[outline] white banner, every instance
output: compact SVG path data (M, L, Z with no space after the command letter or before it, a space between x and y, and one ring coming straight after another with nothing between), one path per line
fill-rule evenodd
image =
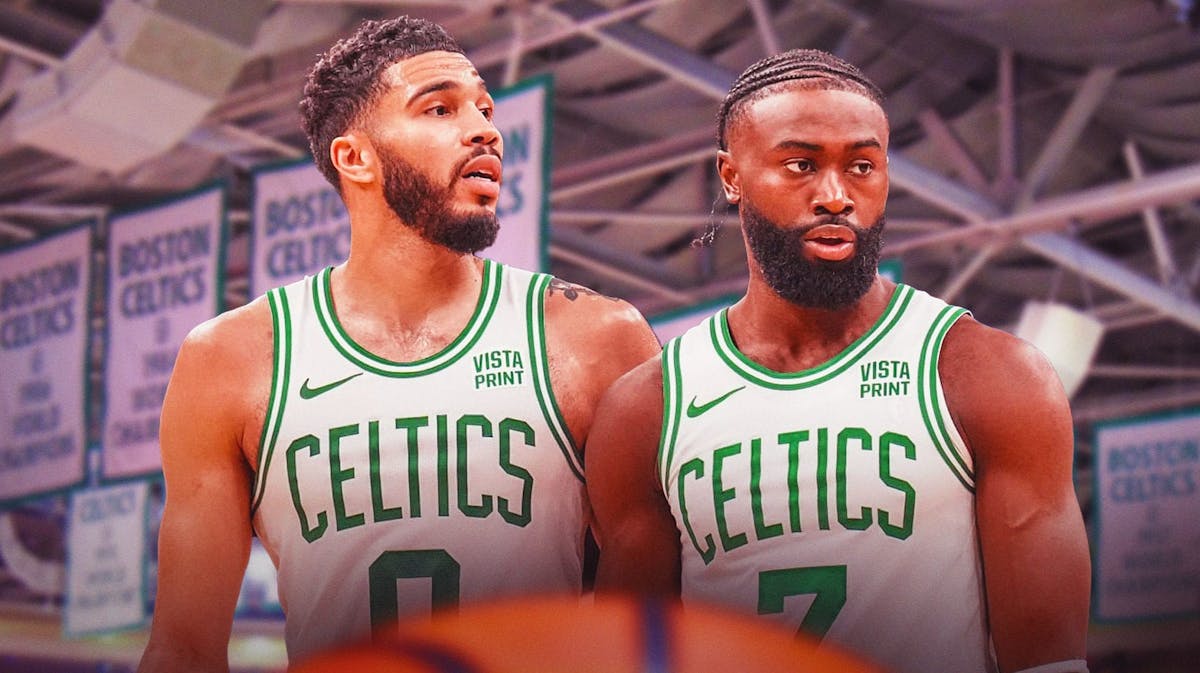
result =
M145 586L147 484L141 480L115 486L80 490L72 494L67 538L67 587L63 626L66 636L77 636L140 626L145 622L147 601Z
M215 187L161 206L113 218L110 224L108 252L108 342L105 377L106 402L102 446L102 473L105 480L154 473L161 469L158 428L161 405L179 347L191 328L218 313L222 294L224 231L224 191Z
M0 257L0 470L0 502L46 493L80 483L85 475L86 411L89 288L91 277L91 228L90 224L7 253Z
M322 269L345 261L350 252L350 222L341 198L310 160L300 163L272 166L256 171L253 178L253 207L250 250L250 282L248 296L252 299L275 287L315 274Z
M1098 524L1093 609L1096 620L1117 621L1178 616L1200 615L1200 489L1200 409L1185 414L1114 421L1097 426L1095 446L1095 495Z
M503 177L497 213L501 225L496 242L483 253L487 257L516 267L535 271L548 270L550 150L550 122L552 118L552 80L548 75L524 81L494 94L496 102L495 122L502 135L504 143Z
M257 170L254 175L251 238L249 297L255 298L273 287L284 285L346 260L350 249L350 223L342 200L309 159L299 163L270 166ZM480 254L501 262L531 270L545 270L548 224L549 136L551 81L549 75L528 80L494 94L497 105L495 119L505 143L501 194L497 210L501 228L496 243Z

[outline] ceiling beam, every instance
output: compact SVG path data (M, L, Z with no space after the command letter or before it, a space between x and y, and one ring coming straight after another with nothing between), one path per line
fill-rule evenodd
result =
M970 242L999 236L1011 237L1059 227L1073 220L1085 222L1106 220L1136 212L1148 206L1171 204L1200 198L1200 163L1161 171L1140 181L1122 181L1078 191L1070 194L1044 199L1033 204L1026 211L991 218L949 230L906 240L889 247L892 254L899 254L910 250L942 244Z
M723 68L689 50L669 42L660 35L632 23L622 22L598 28L583 28L586 34L637 61L674 79L715 100L723 99L735 77ZM582 23L606 13L607 9L588 0L566 0L545 9L577 23Z
M1160 280L1165 286L1174 282L1178 276L1178 270L1161 219L1156 208L1149 206L1142 209L1142 218L1151 246L1155 258ZM1137 181L1144 179L1144 170L1140 155L1136 145L1133 141L1126 141L1122 148L1124 160L1133 180Z
M1090 70L1076 91L1070 103L1048 138L1042 145L1042 149L1028 173L1024 178L1016 203L1015 210L1023 210L1029 206L1047 183L1057 172L1077 144L1087 125L1109 91L1116 76L1116 69L1108 65Z
M1020 240L1023 246L1090 280L1094 283L1126 296L1135 302L1156 310L1164 316L1200 332L1200 305L1183 295L1173 292L1069 237L1055 233L1041 233L1028 236Z

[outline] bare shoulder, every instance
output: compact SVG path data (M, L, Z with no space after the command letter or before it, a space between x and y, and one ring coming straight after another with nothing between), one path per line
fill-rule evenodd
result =
M245 305L222 313L193 327L185 339L179 355L202 360L211 364L235 365L239 363L252 364L264 360L269 369L274 347L273 342L274 332L269 305L265 296L261 296Z
M1033 345L1002 330L987 326L965 315L949 331L943 344L938 369L951 414L977 458L990 446L1011 446L1016 438L1070 434L1070 409L1059 378L1047 358Z
M655 355L643 361L620 377L611 385L605 395L605 403L611 401L618 406L635 410L648 410L653 412L656 407L660 416L663 403L663 377L662 360L660 355Z
M606 296L584 287L555 278L551 280L545 300L547 341L550 360L571 360L586 370L583 374L595 380L597 398L615 379L646 359L658 353L660 349L657 339L645 319L635 307L623 300Z
M246 305L223 313L196 326L189 332L180 349L163 408L164 440L174 428L181 428L185 436L200 424L208 427L231 446L250 447L256 439L265 415L273 371L274 331L270 308L264 296ZM164 457L174 442L164 442Z
M617 336L627 333L631 336L651 336L649 327L641 313L627 301L604 295L584 286L568 282L558 278L551 278L545 301L547 325L550 329L587 327L591 331Z
M977 383L999 391L1011 388L1022 389L1060 386L1055 371L1045 356L1033 345L1005 331L985 325L968 315L959 319L949 331L944 342L939 360L939 369L944 384L961 387L960 383Z

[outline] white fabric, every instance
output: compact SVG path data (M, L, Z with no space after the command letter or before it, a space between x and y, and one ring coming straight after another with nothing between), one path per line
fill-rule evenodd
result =
M772 372L748 360L734 345L721 312L667 345L664 354L666 420L660 466L664 489L677 522L682 550L682 595L685 603L713 603L758 615L790 627L826 633L826 639L899 673L982 673L996 670L989 649L974 514L974 479L970 457L948 414L935 367L942 336L964 311L911 288L899 285L891 303L874 328L836 357L816 368L793 374Z
M549 278L488 262L477 314L458 339L439 354L414 363L391 363L365 352L342 331L331 313L325 272L272 294L277 314L288 316L291 336L277 346L286 358L278 364L255 495L254 527L278 568L279 595L286 614L286 640L291 663L339 642L367 635L387 601L396 601L398 615L427 614L436 595L462 603L511 594L581 591L585 493L571 449L555 440L566 432L547 392L541 322L543 290Z

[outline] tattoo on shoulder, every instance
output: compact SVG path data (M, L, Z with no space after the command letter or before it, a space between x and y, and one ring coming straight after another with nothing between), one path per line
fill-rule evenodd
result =
M548 291L551 295L557 291L562 292L565 298L571 301L575 301L581 294L601 297L616 302L621 300L616 298L607 296L590 289L586 287L570 283L557 278L552 278L550 282Z

